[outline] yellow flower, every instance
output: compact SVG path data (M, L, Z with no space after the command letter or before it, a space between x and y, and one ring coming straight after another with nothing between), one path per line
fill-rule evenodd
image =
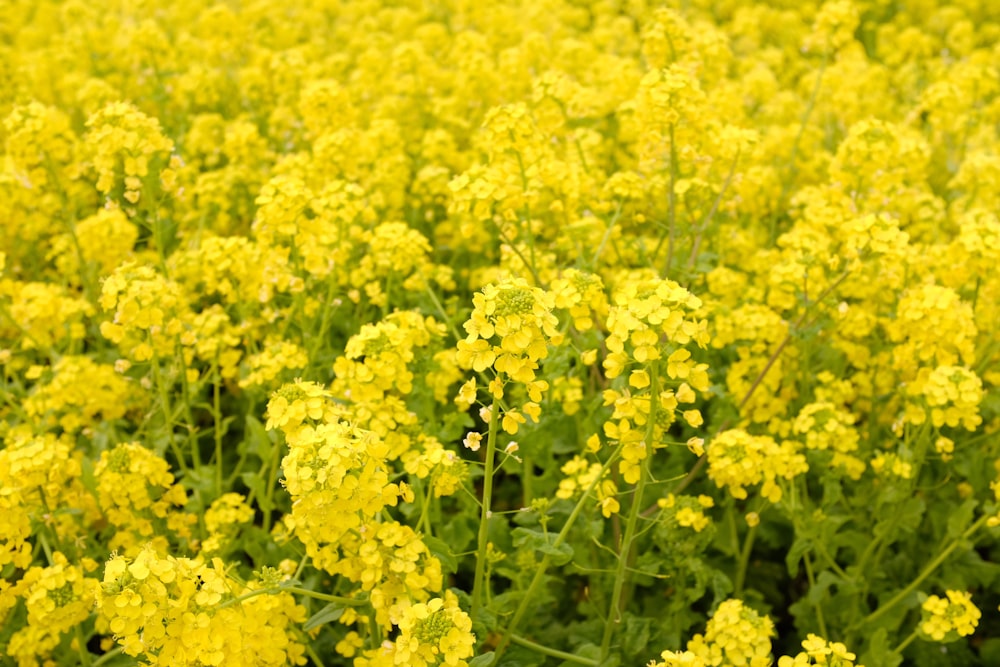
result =
M970 594L963 591L947 590L945 599L934 595L926 598L921 606L922 618L919 628L921 633L936 641L949 641L956 638L973 634L981 616L980 610L974 605Z

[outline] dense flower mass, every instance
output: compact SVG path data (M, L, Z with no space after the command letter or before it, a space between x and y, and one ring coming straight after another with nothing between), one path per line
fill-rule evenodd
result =
M954 664L994 665L1000 513L1000 12L994 0L406 0L6 0L0 3L0 663L19 667L225 665L540 667L545 664L778 667L940 664L944 642Z

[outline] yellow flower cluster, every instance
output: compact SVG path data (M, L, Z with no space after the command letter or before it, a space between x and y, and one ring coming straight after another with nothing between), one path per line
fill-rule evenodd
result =
M306 662L300 637L294 632L293 625L305 621L305 609L297 604L290 594L252 595L260 589L260 582L241 583L228 574L220 559L210 561L162 556L148 544L131 558L117 555L108 560L96 598L101 617L126 654L143 659L146 664L180 666L213 665L300 665Z
M125 202L133 206L139 202L145 182L151 175L160 179L164 189L171 189L175 176L173 169L167 167L174 146L172 141L163 135L159 121L146 115L132 104L125 102L114 102L100 109L87 120L88 131L84 138L83 148L97 174L96 189L103 194L113 197L112 201ZM180 162L173 160L170 167L178 167Z
M726 486L734 498L743 499L747 497L746 486L761 484L760 495L774 503L781 501L782 491L778 479L791 480L809 470L804 456L799 451L800 445L792 441L784 441L779 445L771 436L754 436L741 429L730 429L719 434L707 445L708 475L719 488Z
M833 451L832 464L843 469L848 476L855 480L859 479L864 470L864 463L854 455L859 447L859 434L853 426L854 418L853 414L840 408L828 400L805 405L794 420L792 429L795 434L804 438L807 450Z
M74 453L72 438L48 434L36 436L25 433L23 429L8 434L0 451L0 480L2 484L0 498L0 566L12 565L25 571L32 561L32 537L39 523L53 530L57 537L68 542L90 539L87 533L100 517L93 497L84 485L82 477L82 455ZM57 511L63 507L77 508L75 513Z
M837 642L830 642L814 634L809 634L802 644L804 651L797 654L793 657L785 656L780 657L778 661L778 667L810 667L814 665L819 665L831 667L864 667L859 663L854 662L857 658L855 654L848 651L844 644Z
M389 449L374 433L357 429L345 423L334 421L313 426L301 426L294 430L283 429L290 449L282 462L285 487L295 503L290 518L296 534L303 541L311 558L323 569L333 568L339 559L341 541L348 532L357 529L378 514L388 505L395 505L400 493L398 485L391 483L384 462Z
M641 465L651 450L659 447L664 433L675 422L678 405L696 403L696 391L705 392L709 389L708 365L695 362L686 346L692 342L704 348L708 340L707 323L692 314L703 305L700 300L674 281L636 278L616 290L606 324L609 333L606 342L608 353L603 362L605 374L611 380L628 372L628 387L607 389L603 393L605 405L614 405L611 420L605 423L604 432L609 440L622 445L622 461L619 468L626 483L633 484L639 479ZM686 423L693 427L702 426L703 418L699 410L691 409L680 412ZM650 430L651 440L644 436L643 429ZM655 416L650 424L650 414L655 408ZM669 383L675 385L675 389L666 388Z
M102 423L124 418L130 410L136 410L142 407L142 394L130 379L119 374L112 366L95 363L90 357L79 355L68 355L59 359L52 368L52 374L48 382L36 384L34 392L24 401L24 408L27 414L38 423L53 426L57 424L67 433L74 433L84 429L90 430Z
M721 603L707 624L705 633L696 635L688 642L686 651L676 652L667 651L662 654L663 662L650 663L650 667L714 667L731 665L735 667L766 667L771 664L771 638L775 636L774 624L766 615L762 616L738 599L730 599Z
M983 422L978 410L983 398L982 382L975 372L965 367L947 366L939 366L933 369L923 369L908 389L911 398L906 407L906 417L909 422L917 425L925 423L927 416L936 428L946 426L955 428L960 426L973 432Z
M556 308L567 310L574 327L581 332L587 331L604 322L607 317L609 307L605 287L600 276L575 269L567 269L561 276L552 282L549 288L554 297L554 304Z
M552 311L556 302L551 293L529 285L525 279L513 279L494 285L488 285L473 297L474 308L464 327L468 336L458 341L457 361L460 365L480 373L492 368L497 374L488 387L491 395L498 401L504 398L506 384L513 382L524 386L528 396L520 411L512 407L505 410L500 418L504 430L510 434L517 434L519 425L526 422L521 411L537 422L540 414L540 402L549 385L546 381L536 380L539 362L548 356L549 345L558 345L563 336L557 329L558 320Z
M467 475L464 461L453 451L445 447L438 439L424 435L419 435L408 451L401 458L405 471L419 479L430 479L434 497L449 496L457 492Z
M54 346L64 346L69 343L81 340L85 335L84 320L94 312L93 306L67 289L51 283L26 282L2 278L0 282L0 301L5 316L0 319L0 332L5 340L18 341L17 348L44 351Z
M471 619L459 608L455 594L447 591L444 598L434 598L425 603L416 603L406 608L399 622L399 636L392 642L386 642L381 648L368 652L353 663L358 667L395 667L399 665L411 665L415 667L432 667L438 665L447 665L451 667L467 667L466 658L472 657L475 638L471 631Z
M921 606L922 619L919 628L921 633L935 641L948 641L973 634L982 615L980 610L975 606L969 593L955 590L947 590L945 598L934 595L927 597Z
M246 498L240 493L228 493L221 496L214 501L205 513L204 522L208 536L202 545L202 553L207 554L213 554L225 550L235 538L241 526L249 524L254 519L254 511L246 502Z
M328 393L315 384L299 382L279 389L268 406L268 428L280 427L288 444L288 454L283 458L284 484L293 502L291 512L285 516L285 525L305 546L307 554L317 567L343 577L368 593L377 623L389 630L400 623L400 610L412 601L425 602L431 593L441 591L443 581L441 565L412 528L394 521L380 521L384 510L397 504L400 498L414 499L407 485L390 481L390 446L374 432L338 420L339 410L328 403ZM439 471L435 489L442 494L453 491L458 479L447 480ZM415 476L420 477L419 461L408 460ZM424 441L425 451L433 447L433 441ZM442 460L446 453L440 450Z
M100 508L116 531L108 543L112 549L124 548L127 553L132 553L144 543L152 540L159 549L166 549L168 534L177 538L190 537L190 527L198 518L182 511L187 502L187 493L181 484L176 483L168 463L154 452L136 442L121 444L103 453L94 468Z
M434 319L411 310L394 312L377 322L365 325L347 340L343 355L334 360L333 369L336 377L331 385L331 393L345 407L340 412L341 418L351 420L356 426L373 431L389 446L388 458L395 460L417 443L416 417L407 404L408 396L414 391L414 382L436 385L435 398L443 400L448 387L461 377L458 371L441 352L445 328ZM418 378L413 372L419 365L425 376Z
M94 599L99 587L99 580L86 575L97 568L97 563L85 557L79 564L71 564L63 553L54 551L50 567L30 567L21 579L5 594L14 597L23 597L27 611L27 625L14 633L11 637L5 651L6 655L16 660L19 665L38 665L37 656L51 656L64 635L86 620L91 614Z
M778 479L790 480L808 471L809 467L804 456L799 452L801 444L787 440L779 444L769 436L754 436L740 429L729 429L716 436L706 447L708 454L708 475L719 488L727 487L734 498L747 498L747 490L743 487L761 484L760 495L774 503L781 501L782 492Z
M561 467L561 471L565 477L559 481L559 486L555 493L555 497L568 500L576 497L587 490L601 477L602 467L600 463L589 463L583 456L576 456ZM620 510L620 504L615 496L619 490L612 479L603 479L595 487L598 505L606 519Z
M674 522L678 526L691 529L698 533L706 529L711 523L711 519L705 515L705 510L712 508L716 504L710 496L701 495L696 498L689 496L677 496L670 494L665 498L661 498L657 503L660 508L666 511L663 520L669 523Z
M126 354L136 361L149 361L155 356L171 356L184 330L184 322L189 316L186 300L179 285L168 280L150 266L125 263L117 268L103 283L100 305L107 311L113 312L112 319L101 324L101 333L112 342L119 345Z

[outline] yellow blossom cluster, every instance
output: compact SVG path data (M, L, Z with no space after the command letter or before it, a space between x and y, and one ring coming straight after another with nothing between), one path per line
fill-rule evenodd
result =
M166 548L168 535L177 538L187 538L190 534L190 526L197 518L181 510L187 504L187 491L175 479L166 460L139 443L121 443L113 449L104 452L94 467L94 475L97 481L98 503L116 531L109 543L112 549L124 548L129 554L146 542L153 541L161 548Z
M772 502L779 502L783 496L779 480L790 480L808 471L809 467L798 443L791 441L777 442L769 436L754 436L741 429L730 429L721 433L707 444L708 474L719 488L726 487L735 498L747 498L746 486L761 484L760 494Z
M131 558L115 554L108 562L96 598L101 617L126 654L141 658L149 665L274 665L305 664L302 642L290 637L286 630L290 625L304 621L305 609L296 604L291 594L252 595L260 589L260 582L241 583L230 576L219 558L208 561L160 555L148 544Z
M702 306L701 301L674 281L649 279L636 276L615 292L606 325L609 333L606 342L608 353L603 362L606 377L613 379L628 373L627 386L607 388L603 393L604 403L615 408L603 428L608 440L622 445L622 461L619 468L626 482L632 484L639 480L641 464L660 443L664 432L675 422L678 411L688 425L699 428L703 423L703 416L697 409L679 410L679 405L696 403L698 393L709 389L708 365L695 361L686 346L692 343L704 348L708 340L707 323L691 314Z
M524 386L528 399L519 409L510 406L498 416L507 434L517 434L520 425L526 422L522 412L537 422L540 415L540 402L550 383L536 379L540 361L548 356L549 345L558 345L563 335L556 330L557 320L553 312L555 300L551 293L530 285L525 279L519 278L488 285L473 297L473 311L464 325L467 336L457 342L457 363L480 373L492 368L496 374L489 384L489 392L497 402L504 398L507 384L513 382Z
M97 564L87 557L77 564L70 563L63 553L54 551L50 567L29 567L23 577L5 595L23 598L27 612L27 625L13 634L6 648L6 655L16 660L19 665L38 665L37 656L51 656L64 635L90 616L95 596L99 587L99 580L86 575L96 570Z
M857 658L856 654L848 651L845 645L839 642L830 642L814 634L809 634L802 644L803 651L793 657L785 656L780 657L778 661L778 667L804 667L818 665L833 667L864 667L859 663L855 662Z
M775 635L774 624L767 615L762 616L738 599L730 599L721 603L707 624L705 634L696 634L687 644L687 650L678 652L665 651L662 656L664 662L650 663L652 667L694 667L698 666L713 667L728 665L743 667L765 667L771 664L771 640Z
M934 595L925 598L921 606L922 620L919 627L920 631L935 641L948 641L963 636L971 635L979 623L982 613L972 601L970 594L964 591L948 590L945 598Z

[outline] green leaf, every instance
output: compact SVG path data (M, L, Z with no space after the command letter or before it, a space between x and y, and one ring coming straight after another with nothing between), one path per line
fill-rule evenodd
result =
M554 544L555 536L526 528L520 527L512 531L513 544L517 547L527 546L550 557L552 563L557 566L564 565L573 558L573 550L570 545L563 543L557 546Z
M810 588L807 595L807 598L811 604L816 605L820 604L829 594L829 588L836 586L841 586L845 581L830 571L821 571L818 576L815 585Z
M860 664L871 665L877 665L881 667L897 667L902 661L902 656L892 650L888 640L888 632L886 628L880 628L871 635L867 651L861 657Z
M545 663L546 657L535 652L531 649L515 645L511 645L496 664L496 667L536 667Z
M649 644L651 619L643 617L638 617L630 614L626 616L625 629L623 639L623 646L624 650L627 655L635 655L647 650Z
M440 527L439 533L442 539L453 548L457 553L466 550L476 537L477 534L473 527L474 520L467 516L457 516Z
M273 503L267 497L265 485L263 480L259 474L252 472L246 472L239 475L248 488L255 492L255 500L262 511L267 512L273 509Z
M489 667L493 662L495 653L491 651L480 655L468 661L468 667Z
M984 641L980 647L979 651L980 657L984 664L1000 664L1000 638L992 638Z
M798 574L798 566L803 557L812 549L812 539L797 538L788 551L785 558L786 566L791 577L796 577Z
M957 538L970 526L973 520L974 512L979 503L974 499L968 499L957 508L950 511L947 522L947 534L949 538Z
M345 610L344 606L339 603L331 603L320 610L306 621L303 626L303 630L310 631L325 624L338 620L343 614Z
M252 415L247 415L245 422L245 445L249 453L257 456L262 461L266 461L270 460L274 443L271 438L271 434L269 434L262 423Z
M447 543L440 539L430 535L426 535L421 538L432 555L438 558L443 568L449 573L454 574L458 569L458 562L456 558L452 553Z
M456 413L458 412L445 415L441 426L436 435L441 442L452 442L461 439L467 431L474 426L474 422L470 416L466 413Z

